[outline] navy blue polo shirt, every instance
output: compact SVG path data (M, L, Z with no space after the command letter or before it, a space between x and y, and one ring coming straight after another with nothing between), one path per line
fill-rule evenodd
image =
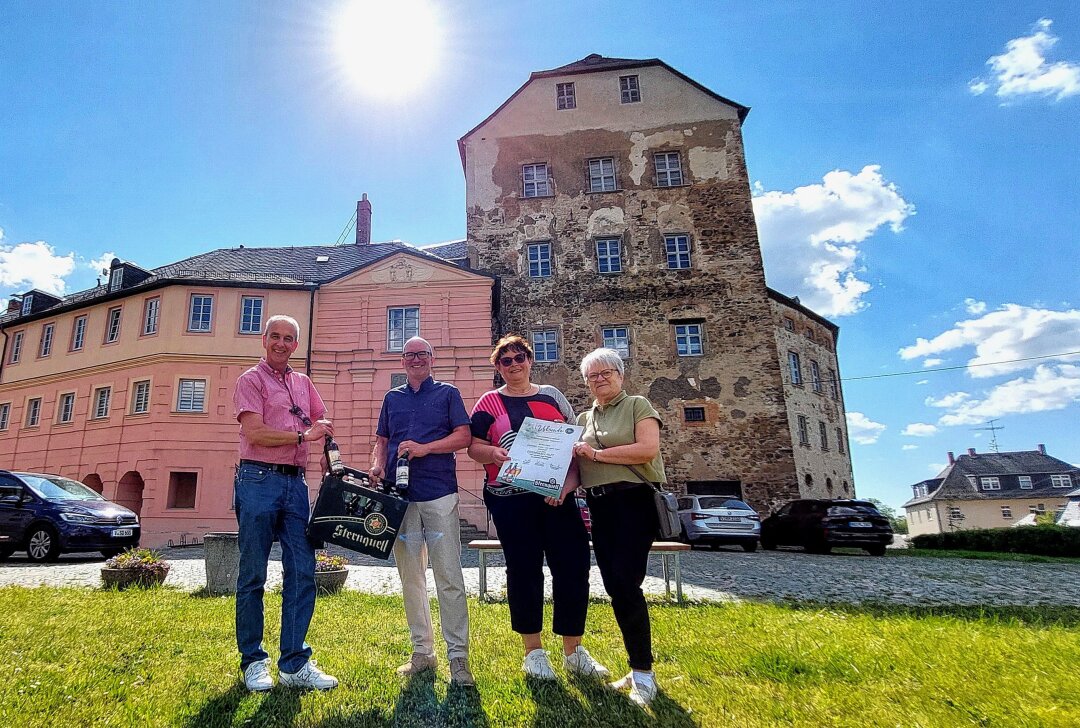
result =
M377 427L376 434L388 440L387 461L384 465L386 477L393 480L399 444L406 439L426 444L446 437L457 427L471 423L458 389L454 385L434 380L430 375L416 392L407 384L388 391L384 397ZM454 453L428 455L410 460L410 484L407 494L408 500L420 502L433 500L457 492L456 457Z

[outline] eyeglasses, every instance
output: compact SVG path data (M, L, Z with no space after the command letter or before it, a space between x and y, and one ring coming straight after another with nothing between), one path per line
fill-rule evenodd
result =
M608 380L616 373L616 370L611 369L607 369L598 372L587 374L586 379L590 382L596 382L601 379Z
M431 352L427 351L421 351L417 352L407 352L402 354L402 358L407 361L420 360L425 360L431 356Z
M520 352L513 356L504 356L499 358L498 361L503 367L507 367L513 364L522 364L528 359L527 354Z
M299 406L294 404L289 413L297 417L298 417L305 427L312 427L312 421Z

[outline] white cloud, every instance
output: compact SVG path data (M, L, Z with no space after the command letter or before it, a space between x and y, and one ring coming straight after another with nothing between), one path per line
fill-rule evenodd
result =
M974 347L976 355L967 362L969 375L975 378L985 378L1021 371L1036 366L1036 362L1015 360L1047 356L1060 361L1075 361L1079 356L1050 356L1080 351L1080 310L1057 311L1006 303L999 309L979 317L957 322L952 328L930 339L917 338L916 343L898 350L902 359L908 360L968 347Z
M876 443L882 432L886 429L886 425L872 421L861 412L847 412L846 417L849 437L859 444L867 445Z
M111 252L104 252L98 259L92 260L86 263L86 267L93 271L97 275L102 275L102 271L110 268L112 260L117 257L115 253Z
M912 423L907 425L901 434L914 437L928 437L937 433L938 429L936 425L924 423Z
M916 385L927 385L929 382L929 380L925 379L916 382Z
M1045 364L1037 366L1031 378L1020 377L996 386L982 399L970 399L947 403L951 411L940 417L939 424L946 426L975 424L1006 415L1058 410L1065 408L1080 401L1080 366L1068 364L1053 365Z
M904 444L901 449L905 451L908 451L918 449L918 446L913 444Z
M63 279L75 269L75 254L58 255L53 247L44 241L24 242L13 245L3 244L3 232L0 228L0 285L22 292L31 289L37 289L61 296L65 290L65 283Z
M968 314L977 315L984 313L986 309L986 303L984 302L978 301L972 298L965 298L963 303Z
M924 368L928 368L937 366L943 363L944 360L940 358L928 358L923 361L922 365Z
M927 397L924 402L927 406L941 408L950 408L955 407L969 400L971 396L965 392L954 392L939 398Z
M868 165L856 174L840 169L824 175L822 183L799 187L791 192L758 190L753 201L769 285L789 295L798 295L804 304L825 316L851 315L868 305L861 299L872 287L857 276L864 271L859 259L859 245L887 224L893 233L902 232L904 220L915 213L914 206L903 199L896 185L883 179L878 165Z
M1080 64L1066 61L1047 62L1046 54L1060 39L1049 31L1053 21L1043 17L1035 23L1030 35L1010 40L1006 44L1004 53L990 57L986 62L991 71L988 78L981 77L972 80L968 87L972 94L979 95L994 87L996 96L1005 99L1027 95L1052 96L1059 100L1080 93Z

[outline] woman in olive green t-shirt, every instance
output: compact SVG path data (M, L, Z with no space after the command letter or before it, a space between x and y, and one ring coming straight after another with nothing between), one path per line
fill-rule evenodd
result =
M595 400L592 408L578 416L578 424L584 427L582 438L574 447L592 519L592 537L596 559L627 649L631 672L612 686L629 689L631 699L642 706L655 698L657 687L652 669L651 628L647 605L641 588L646 572L649 552L658 529L652 484L666 482L659 446L661 423L658 413L645 397L628 395L623 389L623 363L617 352L602 347L585 356L581 365L581 372Z

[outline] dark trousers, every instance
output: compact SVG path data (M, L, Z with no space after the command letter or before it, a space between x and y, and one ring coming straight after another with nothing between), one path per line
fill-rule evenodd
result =
M502 496L492 494L485 490L485 500L497 529L506 560L507 590L512 629L519 634L539 634L543 625L544 577L542 569L545 557L552 576L553 608L553 632L562 636L583 636L588 605L590 560L588 536L574 497L569 495L559 507L547 505L539 494L528 492Z
M612 600L613 611L621 631L630 667L637 670L648 670L652 669L651 628L647 604L641 587L647 570L648 554L659 528L651 487L642 484L639 488L618 491L597 497L586 490L588 504L591 512L593 548L605 588Z

